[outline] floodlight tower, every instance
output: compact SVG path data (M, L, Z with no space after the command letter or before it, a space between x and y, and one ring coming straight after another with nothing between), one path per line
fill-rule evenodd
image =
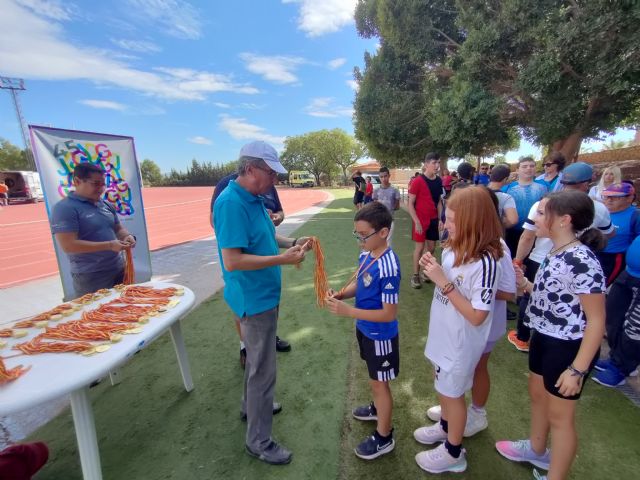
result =
M25 121L22 112L17 92L26 90L23 79L6 77L0 76L0 89L8 90L11 94L14 104L19 126L22 136L26 154L27 161L31 169L35 171L35 165L32 154L31 147Z

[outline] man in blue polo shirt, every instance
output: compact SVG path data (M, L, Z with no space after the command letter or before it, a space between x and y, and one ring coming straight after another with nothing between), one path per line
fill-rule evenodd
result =
M269 191L276 181L278 173L286 173L274 148L262 141L256 141L241 147L237 179L230 182L228 186L219 196L214 205L214 224L225 285L224 298L238 320L247 351L242 409L247 419L246 452L270 464L285 464L291 461L292 453L271 438L276 371L275 342L281 290L281 265L300 263L304 258L305 251L304 242L276 235L274 225L265 207L261 195ZM283 254L278 253L281 248L289 247Z
M124 263L121 253L125 249L135 247L136 240L121 224L114 208L102 199L105 188L104 172L98 166L88 163L81 163L74 168L73 183L75 190L55 205L52 214L52 223L51 227L57 241L70 260L70 268L75 294L74 298L122 283L124 275Z

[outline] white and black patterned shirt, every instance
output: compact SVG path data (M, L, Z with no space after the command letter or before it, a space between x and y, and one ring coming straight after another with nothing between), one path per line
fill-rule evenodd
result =
M543 334L563 340L578 340L582 338L586 323L586 317L579 300L579 295L604 293L606 290L605 279L601 266L594 253L586 245L579 244L544 260L535 277L532 294L526 310L530 327Z

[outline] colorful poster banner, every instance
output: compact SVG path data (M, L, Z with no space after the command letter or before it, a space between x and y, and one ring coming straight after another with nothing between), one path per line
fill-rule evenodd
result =
M136 237L136 246L133 250L133 254L137 284L151 279L151 265L148 238L142 198L140 172L135 153L134 141L132 137L120 136L90 132L60 129L30 125L29 128L32 148L41 179L48 217L51 222L51 214L56 203L65 198L73 188L72 176L75 166L81 163L89 163L99 166L105 173L106 188L103 199L114 207L123 226ZM68 257L55 240L54 244L65 296L65 301L76 297L73 286Z

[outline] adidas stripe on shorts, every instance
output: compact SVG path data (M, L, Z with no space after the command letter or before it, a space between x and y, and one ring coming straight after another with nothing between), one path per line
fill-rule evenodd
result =
M360 356L367 364L369 375L372 380L385 381L389 381L395 379L399 373L399 336L397 335L391 339L387 340L373 340L367 337L358 329L356 329L356 336L360 351Z

